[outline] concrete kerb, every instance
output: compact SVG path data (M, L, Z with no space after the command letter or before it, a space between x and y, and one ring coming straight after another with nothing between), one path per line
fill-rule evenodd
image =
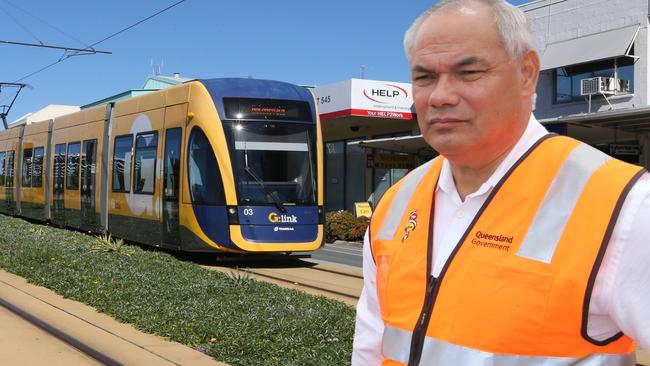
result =
M89 348L81 351L95 352L106 357L105 363L117 365L165 365L228 366L200 352L178 343L166 340L157 336L141 332L130 325L121 323L89 306L63 297L46 288L30 284L24 279L0 269L0 300L6 306L22 312L39 326L59 331L75 347L80 345Z
M326 243L329 245L339 246L343 247L347 247L353 249L361 249L363 246L363 242L359 241L360 242L354 241L349 241L337 240L332 243Z

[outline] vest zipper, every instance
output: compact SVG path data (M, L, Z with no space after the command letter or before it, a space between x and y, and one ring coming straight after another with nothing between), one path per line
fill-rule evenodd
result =
M413 333L411 344L408 366L415 366L419 365L422 353L424 341L426 337L426 333L431 316L437 293L439 281L433 276L429 276L428 278L424 304L419 318Z
M421 360L422 353L427 330L431 317L437 296L439 292L442 280L454 258L460 249L465 240L489 204L513 171L545 140L557 134L547 134L530 147L524 155L520 157L495 186L454 248L447 259L438 277L431 276L432 270L433 233L435 210L435 193L431 205L429 217L429 230L427 254L427 280L425 297L423 307L419 318L412 335L408 366L418 366ZM439 183L436 181L436 188Z

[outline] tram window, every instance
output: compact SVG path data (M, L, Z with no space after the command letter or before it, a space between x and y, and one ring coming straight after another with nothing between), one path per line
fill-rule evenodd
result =
M5 184L5 171L4 167L5 163L5 152L0 152L0 186L4 186Z
M32 156L33 150L30 148L24 150L23 154L22 169L22 187L30 187L31 185L32 162Z
M42 187L42 182L43 160L43 154L44 150L43 147L38 147L34 149L33 159L32 182L32 187Z
M225 197L219 167L211 146L206 136L200 128L194 128L191 134L188 148L189 152L188 157L188 177L192 202L196 204L217 205L225 205Z
M66 147L65 143L55 145L54 168L54 173L53 186L55 194L59 194L63 192L65 172L65 155Z
M71 190L79 190L79 170L80 161L79 157L80 153L80 142L77 142L68 144L66 166L66 189Z
M127 135L123 136L115 137L114 147L112 179L112 190L115 192L130 192L131 175L130 177L131 169L131 158L133 139L133 135Z
M14 185L14 159L15 151L11 150L12 151L7 151L5 157L6 163L5 167L6 181L6 186L9 187L13 187Z
M163 188L165 200L170 201L177 202L179 197L180 153L182 129L180 128L166 129L165 142L164 163L164 173Z
M157 143L158 132L150 132L136 135L136 143L134 165L134 188L133 186L134 193L153 194L155 189L155 170Z

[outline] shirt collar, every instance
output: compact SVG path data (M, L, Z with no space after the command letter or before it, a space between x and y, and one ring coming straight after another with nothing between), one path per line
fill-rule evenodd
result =
M531 114L527 127L519 140L490 177L480 186L478 190L468 195L467 198L480 196L488 192L502 179L505 174L516 162L521 157L533 146L535 142L548 133L544 126ZM460 198L458 194L448 160L444 158L436 192L439 189L451 196L456 198L460 203Z

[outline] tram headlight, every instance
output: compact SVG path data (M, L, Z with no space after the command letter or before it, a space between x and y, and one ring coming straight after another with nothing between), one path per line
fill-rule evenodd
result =
M238 225L239 223L238 211L236 206L228 206L227 213L228 211L228 216L229 224L232 225Z
M323 206L318 206L318 215L319 219L318 223L320 224L324 224L325 220L325 216L323 208Z

